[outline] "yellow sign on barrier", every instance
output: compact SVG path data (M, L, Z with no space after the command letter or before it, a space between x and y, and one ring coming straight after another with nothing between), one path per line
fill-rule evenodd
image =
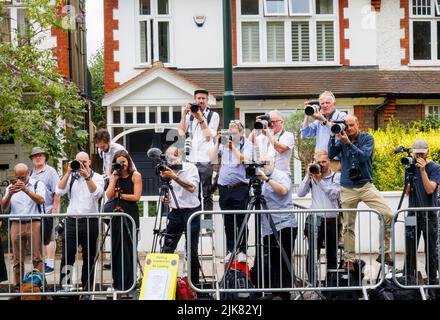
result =
M144 273L139 300L175 300L178 271L178 262L179 258L177 254L154 253L146 255Z

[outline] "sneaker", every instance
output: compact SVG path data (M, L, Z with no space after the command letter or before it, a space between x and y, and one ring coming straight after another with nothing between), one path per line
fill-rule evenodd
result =
M385 264L389 266L393 266L394 263L392 258L390 254L391 253L385 253L384 260ZM380 253L376 259L377 262L380 263L381 263L381 255Z
M54 268L51 267L45 264L44 271L45 275L49 275L53 273L54 273Z
M229 253L225 256L224 261L225 264L228 263L231 258L232 254L231 252L227 252Z
M247 262L247 255L245 253L241 252L239 252L237 256L237 262Z

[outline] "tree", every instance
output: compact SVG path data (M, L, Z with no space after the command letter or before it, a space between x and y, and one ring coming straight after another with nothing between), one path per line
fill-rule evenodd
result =
M43 34L50 33L51 28L61 28L65 22L64 7L60 3L53 5L51 0L22 0L25 11L27 24L20 34L17 29L17 41L0 43L0 138L8 140L12 137L26 145L44 147L53 160L65 156L70 158L87 142L87 133L84 129L84 114L86 110L85 100L80 96L80 91L74 83L67 81L57 68L57 62L53 55L52 49L42 49ZM0 3L0 12L7 9Z
M91 58L89 62L92 84L92 98L95 103L93 115L93 121L98 128L101 128L105 126L105 109L102 105L102 101L104 94L104 65L103 46L100 47Z

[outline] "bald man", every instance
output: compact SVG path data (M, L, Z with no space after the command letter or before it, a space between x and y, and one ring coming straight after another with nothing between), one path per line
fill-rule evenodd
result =
M7 187L5 196L1 204L3 209L10 208L10 214L18 217L11 218L11 237L13 256L13 281L16 291L20 289L20 282L24 275L24 266L26 242L31 243L31 252L33 267L43 272L41 228L41 223L40 218L20 217L20 215L38 215L42 212L41 205L44 204L46 188L43 182L40 182L30 177L27 165L20 163L15 166L14 170L16 179L12 179L10 185Z
M91 269L96 253L96 243L98 235L98 223L97 218L67 218L65 230L62 235L62 252L60 284L65 284L70 283L78 245L82 246L83 267L82 265L81 281L84 291L91 291L93 283L93 273ZM69 197L69 204L67 208L67 214L82 215L99 212L98 203L104 192L104 180L101 175L92 171L91 166L91 162L88 154L84 152L79 152L76 156L76 161L79 161L81 167L76 171L71 170L71 161L68 166L67 171L58 184L56 189L56 193L61 196L67 193Z
M363 202L369 207L376 210L383 216L385 224L385 263L389 265L393 264L390 252L390 238L392 214L391 209L387 206L383 197L372 183L373 179L372 174L372 164L374 145L374 138L370 134L360 131L357 117L352 115L347 115L345 119L346 129L335 136L339 139L337 142L333 133L329 143L329 155L331 159L340 155L341 161L341 183L340 198L342 208L356 208L360 202ZM345 233L344 242L345 268L354 271L355 249L355 227L356 215L351 212L344 212L344 227ZM375 261L381 262L381 255L379 255Z

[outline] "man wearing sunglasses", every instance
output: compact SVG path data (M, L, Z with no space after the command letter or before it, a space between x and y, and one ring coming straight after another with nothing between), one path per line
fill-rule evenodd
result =
M13 259L13 281L16 290L20 290L20 282L24 275L24 271L25 249L27 240L31 245L31 254L33 267L43 273L41 226L40 218L28 217L20 217L20 215L39 215L41 211L41 206L45 201L45 197L46 189L43 182L36 183L38 181L30 177L29 170L26 164L20 163L14 167L15 179L11 179L11 184L7 187L5 196L1 204L2 209L10 208L10 214L15 217L10 219L11 223L11 236Z

